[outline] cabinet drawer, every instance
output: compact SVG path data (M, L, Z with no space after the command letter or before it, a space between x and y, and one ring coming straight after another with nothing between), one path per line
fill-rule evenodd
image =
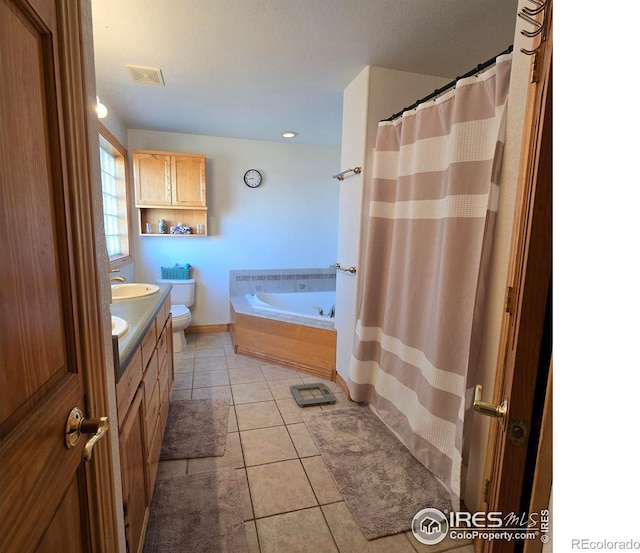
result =
M157 384L159 368L157 350L155 350L144 374L143 383L145 398L145 410L149 410L149 405L151 401L154 388Z
M158 362L162 361L167 353L167 330L168 329L164 328L158 340L157 346L157 350Z
M169 355L167 354L160 365L158 379L160 391L160 397L161 403L165 401L169 397L170 391L170 384L172 380L172 377L169 364Z
M160 399L158 382L156 383L151 394L151 399L147 410L145 419L146 431L147 450L151 451L153 446L152 441L154 435L154 431L158 422L159 416Z
M119 427L123 423L126 413L139 386L142 378L143 370L141 350L139 347L135 352L132 358L117 384L116 389L117 408Z
M156 339L159 339L164 329L166 320L165 304L163 304L156 315L155 319L156 335Z
M146 368L153 354L156 344L156 336L155 319L151 324L145 335L142 340L141 346L143 367Z

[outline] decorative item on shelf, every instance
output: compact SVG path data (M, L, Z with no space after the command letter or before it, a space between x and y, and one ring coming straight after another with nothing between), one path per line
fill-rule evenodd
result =
M147 222L146 224L145 222L145 233L147 234L151 234L153 233L153 229L152 224Z
M180 234L178 235L191 234L192 230L190 226L183 225L180 221L177 226L170 226L170 234Z
M158 234L166 234L167 232L167 225L165 220L163 219L159 219L158 224Z

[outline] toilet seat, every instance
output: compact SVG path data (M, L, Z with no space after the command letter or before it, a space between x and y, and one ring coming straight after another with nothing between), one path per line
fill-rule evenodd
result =
M174 321L187 318L191 315L190 311L186 306L182 305L172 305L170 310L172 317Z

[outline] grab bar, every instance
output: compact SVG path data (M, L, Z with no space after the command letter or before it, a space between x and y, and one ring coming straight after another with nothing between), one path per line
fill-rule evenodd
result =
M350 168L341 172L337 174L332 177L341 181L344 180L346 174L352 172L356 174L360 174L362 170L362 168L358 166L354 168Z
M354 274L357 272L357 268L354 266L352 266L348 268L343 268L340 263L333 263L335 264L330 265L330 268L335 268L347 273Z

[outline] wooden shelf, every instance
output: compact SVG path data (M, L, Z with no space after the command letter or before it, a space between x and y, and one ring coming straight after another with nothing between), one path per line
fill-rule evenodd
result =
M134 171L136 198L136 205L139 215L139 235L144 236L207 236L207 214L205 156L201 154L191 154L142 150L135 150L134 155ZM170 234L170 227L180 224L191 227L192 234ZM159 219L164 219L167 226L167 233L161 234L157 232ZM152 233L145 233L146 224L152 224ZM197 234L197 225L202 225L204 232Z

